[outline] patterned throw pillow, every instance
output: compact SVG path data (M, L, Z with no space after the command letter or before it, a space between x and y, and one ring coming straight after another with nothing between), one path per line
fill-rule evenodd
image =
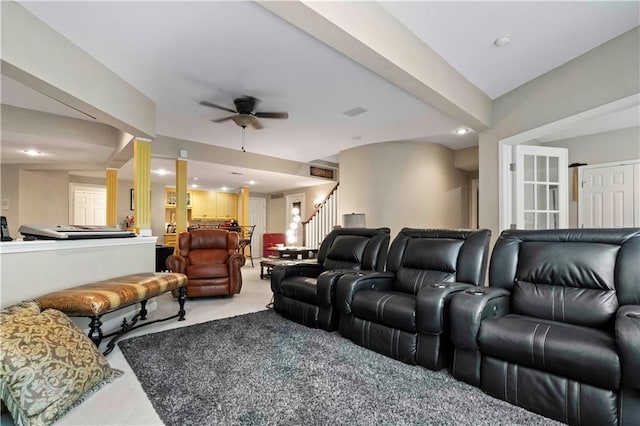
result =
M50 308L41 312L39 306L35 302L31 301L12 306L0 312L0 395L17 425L49 425L61 417L95 391L105 384L120 376L122 372L111 368L105 358L86 335L62 312Z

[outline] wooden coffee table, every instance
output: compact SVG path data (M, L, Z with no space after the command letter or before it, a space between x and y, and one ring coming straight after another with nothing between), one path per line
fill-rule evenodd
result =
M315 259L305 259L299 260L283 258L262 258L260 262L260 278L262 279L270 277L273 268L278 265L282 265L302 263L315 263L318 261Z
M304 259L313 258L317 254L318 250L317 248L302 247L272 247L267 250L273 253L277 254L279 258L298 259Z

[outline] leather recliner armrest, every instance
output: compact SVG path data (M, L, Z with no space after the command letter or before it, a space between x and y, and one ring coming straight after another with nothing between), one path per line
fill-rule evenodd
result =
M244 265L246 261L246 257L240 253L233 253L227 260L228 270L230 281L230 294L236 294L240 292L242 284L242 280L241 269Z
M231 268L232 267L236 268L240 268L244 265L246 261L246 257L242 254L238 253L234 253L228 258L227 263L230 265L234 265L229 267Z
M168 270L172 272L176 272L186 274L186 267L188 266L189 262L188 258L186 258L180 255L172 255L167 258L166 263Z
M347 273L353 273L354 269L336 269L322 272L317 279L317 293L319 306L329 306L333 303L336 285L340 278Z
M445 322L449 315L446 311L454 295L460 292L473 287L471 284L455 282L445 282L443 283L436 283L423 287L418 293L416 297L416 325L419 332L426 334L437 335L443 332L447 326Z
M340 278L337 284L336 295L336 299L337 309L344 315L349 315L351 312L351 306L354 294L361 290L378 290L383 291L392 289L395 275L389 272L352 272L344 275Z
M280 293L279 286L282 281L291 276L301 276L315 278L319 276L324 270L323 266L321 264L313 263L295 263L297 264L277 265L271 270L271 288L273 293Z
M456 294L453 298L450 305L451 337L455 347L467 351L474 351L479 349L477 339L481 323L484 319L503 316L509 312L509 300L510 292L502 288L480 287L473 287Z
M618 309L615 328L616 332L616 341L621 359L623 386L634 388L640 390L640 305L627 305Z

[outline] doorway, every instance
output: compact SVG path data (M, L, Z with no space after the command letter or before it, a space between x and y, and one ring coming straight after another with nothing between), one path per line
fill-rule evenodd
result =
M610 113L627 109L637 105L640 101L640 96L636 94L609 103L574 115L563 118L551 123L499 140L498 145L498 188L499 192L498 205L499 230L510 229L515 222L513 218L515 210L512 189L510 166L513 145L520 144L531 144L535 145L548 136L564 131L573 130L572 136L576 135L575 131L583 126L588 128L598 119L606 120ZM580 135L591 133L581 131Z
M513 174L512 181L512 191L514 202L514 211L512 217L511 228L536 230L568 228L568 149L542 146L516 145L513 148L513 162L510 166L510 170Z
M469 204L470 208L469 215L469 229L479 229L479 179L472 179L471 184L470 200Z
M286 195L286 204L285 208L286 220L285 222L287 227L285 234L286 234L286 244L290 246L297 246L302 244L303 240L303 235L302 216L305 211L305 196L304 192L299 194Z
M640 226L640 160L621 162L583 166L578 169L578 226L585 228L606 228L635 227Z
M263 250L263 236L266 231L266 198L250 197L249 200L249 225L255 225L251 243L251 251L252 257L263 257L262 248Z
M97 225L102 226L106 225L106 188L102 186L90 186L70 185L70 191L71 195L70 200L71 207L69 211L70 214L69 223L75 225Z

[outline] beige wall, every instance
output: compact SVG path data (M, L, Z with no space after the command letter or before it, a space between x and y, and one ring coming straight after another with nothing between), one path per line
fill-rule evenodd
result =
M478 146L470 147L454 151L454 167L467 171L473 172L477 172L479 167L479 161Z
M561 140L545 143L544 146L561 147L568 149L568 158L569 164L579 162L591 165L625 160L640 159L640 127L636 127L629 128Z
M576 163L585 163L589 165L607 163L619 161L640 159L640 127L633 127L624 129L567 139L550 142L545 144L545 146L568 148L568 160L569 164ZM578 203L570 195L569 210L569 227L578 227ZM569 184L571 189L573 186L574 174L569 172Z
M69 176L67 172L55 171L36 171L20 170L18 175L19 189L18 197L19 219L19 224L69 224Z
M279 198L271 198L275 195L273 194L267 197L266 209L267 213L266 233L284 233L286 230L285 208L286 196Z
M492 229L494 241L499 234L498 144L500 140L635 94L640 93L640 76L638 72L640 68L640 28L635 29L543 75L504 95L494 101L494 120L493 127L479 134L480 227Z
M10 234L14 239L18 237L19 219L19 192L18 177L19 169L17 166L9 165L2 165L0 172L0 199L2 200L2 204L8 203L8 209L2 209L1 214L7 218Z
M469 178L468 173L453 167L454 151L440 145L421 142L389 142L364 146L347 150L340 153L341 180L340 185L340 214L365 213L367 227L391 227L392 237L403 227L430 228L466 228L468 224L468 190Z

